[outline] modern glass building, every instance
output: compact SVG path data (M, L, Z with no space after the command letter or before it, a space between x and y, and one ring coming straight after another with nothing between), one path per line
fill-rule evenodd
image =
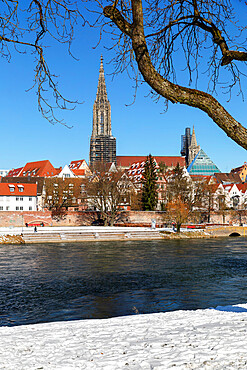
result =
M218 168L213 162L201 148L200 150L194 159L188 167L187 170L190 175L202 175L209 176L214 174L215 173L219 173L221 172Z

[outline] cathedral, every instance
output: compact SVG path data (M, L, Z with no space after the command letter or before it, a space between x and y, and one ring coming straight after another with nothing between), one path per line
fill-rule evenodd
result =
M104 73L103 59L101 56L101 59L98 84L96 97L93 108L93 126L91 138L90 143L90 148L89 163L92 168L97 164L101 163L105 164L108 163L116 163L116 138L112 136L111 125L111 107L107 95Z
M193 125L193 130L191 135L190 130L191 129L187 127L185 130L185 135L182 135L181 140L181 155L185 156L186 164L187 168L189 165L200 151L200 146L198 145L197 144L194 127Z

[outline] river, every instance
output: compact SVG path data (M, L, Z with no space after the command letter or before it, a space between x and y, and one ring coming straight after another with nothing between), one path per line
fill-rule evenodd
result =
M1 245L0 252L0 326L9 326L36 323L80 319L103 318L141 313L149 313L212 307L219 305L237 304L247 302L247 247L246 238L239 238L145 241L125 241L19 245Z

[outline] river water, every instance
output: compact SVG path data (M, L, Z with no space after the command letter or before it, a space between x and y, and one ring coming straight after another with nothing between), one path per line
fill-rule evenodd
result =
M243 238L226 238L224 239L163 241L141 241L97 242L23 245L1 245L0 250L0 326L6 326L55 321L95 318L104 318L125 315L171 311L181 309L198 309L247 302L247 240Z

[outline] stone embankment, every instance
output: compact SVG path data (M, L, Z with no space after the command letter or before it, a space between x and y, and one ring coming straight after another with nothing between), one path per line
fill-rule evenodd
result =
M0 244L40 243L51 242L57 243L62 242L104 241L121 240L148 240L200 238L209 238L229 236L233 235L240 236L247 236L247 227L233 227L229 226L213 227L208 227L202 230L190 230L182 229L182 232L178 234L174 232L171 228L160 228L156 229L140 227L94 227L89 227L26 227L20 227L0 228Z
M33 228L35 227L21 228L0 228L0 244L2 241L7 242L7 240L16 240L16 244L23 243L37 243L52 242L56 243L61 242L72 242L95 241L127 240L144 240L163 239L164 235L160 231L160 229L156 229L136 227L124 228L126 227L41 227Z

